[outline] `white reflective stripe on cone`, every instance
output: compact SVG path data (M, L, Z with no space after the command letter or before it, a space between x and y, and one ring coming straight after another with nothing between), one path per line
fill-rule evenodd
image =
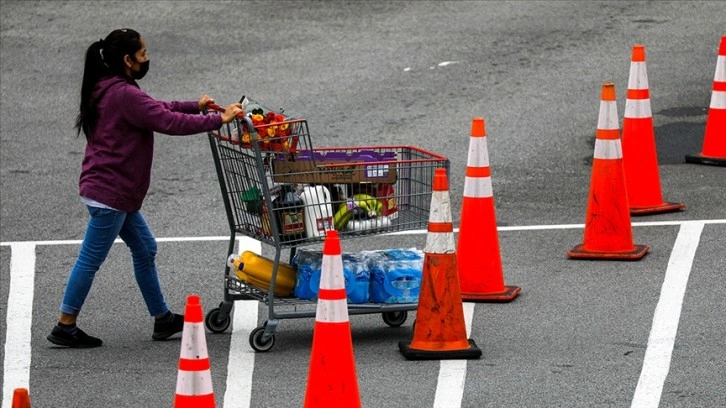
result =
M726 91L712 91L711 101L710 104L710 108L715 109L726 109Z
M489 165L488 152L486 140L486 137L470 137L470 144L468 154L468 166L473 167L488 167Z
M432 191L431 210L430 208L429 222L442 223L452 223L452 217L450 209L450 199L448 191Z
M209 370L201 371L187 371L179 370L178 373L176 389L176 394L186 396L198 396L212 394L213 390L211 378L211 373Z
M595 143L594 156L595 159L622 159L622 150L621 143L620 139L596 139Z
M726 82L726 56L718 56L716 69L714 79L715 82Z
M597 129L610 130L619 129L619 124L618 119L616 101L601 101L600 106Z
M316 321L324 323L343 323L349 321L348 314L348 307L346 299L332 300L322 299L318 299L316 313Z
M451 254L455 252L455 248L454 233L428 232L427 234L424 252L428 254Z
M493 197L493 190L491 177L469 177L468 175L465 179L464 190L464 197L473 198L486 198Z
M321 273L320 286L321 289L339 289L345 287L345 283L342 268L342 255L323 255L321 271L331 271L331 273Z
M631 62L631 64L629 76L628 89L639 90L648 89L647 71L645 62Z
M208 354L205 337L204 327L203 323L184 323L183 341L180 353L180 358L195 360L207 358Z
M648 118L652 117L652 113L651 108L650 99L626 99L625 112L624 114L626 118Z

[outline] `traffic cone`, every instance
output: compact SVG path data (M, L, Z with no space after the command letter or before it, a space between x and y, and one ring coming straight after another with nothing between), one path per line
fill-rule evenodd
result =
M686 155L686 163L704 164L722 166L726 166L726 36L722 36L719 49L711 99L706 125L704 141L702 150L700 154L696 154Z
M16 388L14 390L12 404L12 408L30 408L31 406L29 394L27 388Z
M510 302L522 291L520 287L504 285L503 274L495 213L491 175L489 162L484 118L474 118L472 124L459 231L456 253L462 301L481 302Z
M351 329L348 314L345 282L343 273L342 254L340 239L337 230L328 230L324 241L321 277L317 305L316 316L304 407L328 407L332 405L343 407L361 407L352 343Z
M622 139L623 163L630 214L635 215L646 215L683 210L686 206L682 203L665 202L662 197L655 140L655 135L651 109L644 45L634 45L632 51L631 63L623 126Z
M424 265L412 342L399 342L399 349L407 360L473 359L478 358L483 354L473 340L466 338L466 327L459 283L447 176L445 169L440 168L435 170L427 236L424 252Z
M620 137L614 84L608 82L602 86L601 102L596 136L590 188L583 243L572 248L568 253L568 258L583 259L638 260L648 253L650 247L643 245L634 245L622 164L622 149Z
M199 295L188 295L184 318L184 323L176 388L176 393L173 408L212 408L216 406L211 377L210 365L205 336L202 308Z

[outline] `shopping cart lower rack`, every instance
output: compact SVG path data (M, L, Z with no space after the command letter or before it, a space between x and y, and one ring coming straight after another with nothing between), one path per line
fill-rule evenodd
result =
M226 331L231 322L230 314L235 300L251 299L260 301L268 307L267 321L250 333L250 345L256 352L268 351L274 346L276 328L281 319L315 317L315 299L300 299L290 288L289 273L299 247L322 244L329 229L337 230L341 239L427 228L434 172L438 168L449 169L449 159L413 146L312 147L307 121L280 116L267 123L254 123L249 116L240 117L208 135L231 234L228 249L230 260L224 268L224 296L220 306L209 311L205 318L205 325L211 332L220 333ZM253 238L274 249L274 257L266 263L267 280L239 271L232 262L237 234ZM408 311L416 309L418 303L353 303L349 301L348 314L381 313L385 323L393 328L406 322ZM289 263L281 262L282 250L289 251ZM218 114L222 109L214 104L208 114Z

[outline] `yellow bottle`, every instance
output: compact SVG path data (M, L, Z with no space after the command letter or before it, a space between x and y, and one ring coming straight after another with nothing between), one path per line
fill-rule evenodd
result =
M244 251L239 257L230 256L230 265L239 279L265 291L269 290L269 286L272 276L274 265L273 261L249 251ZM274 290L274 295L280 297L290 297L295 286L296 280L296 270L291 265L281 262L278 267Z

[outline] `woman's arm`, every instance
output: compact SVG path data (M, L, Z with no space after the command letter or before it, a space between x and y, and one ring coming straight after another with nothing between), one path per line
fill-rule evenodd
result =
M184 102L176 101L171 102L159 101L152 98L142 90L133 86L127 86L125 92L125 100L124 107L126 111L124 116L133 126L169 135L188 135L206 132L220 128L223 121L221 115L199 115L199 101L188 101Z

